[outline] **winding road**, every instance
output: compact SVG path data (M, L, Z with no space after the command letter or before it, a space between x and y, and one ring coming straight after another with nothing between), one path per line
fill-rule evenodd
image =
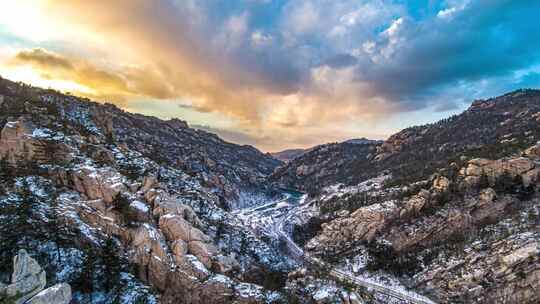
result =
M353 284L409 303L418 304L437 304L423 296L400 289L393 288L368 280L357 277L352 274L331 266L324 262L305 253L302 248L298 246L285 230L285 226L296 214L295 209L303 206L308 195L304 195L294 204L290 204L291 195L286 194L283 198L262 206L241 210L237 213L242 220L258 233L262 233L275 238L284 242L291 257L300 262L317 266L329 269L330 276Z

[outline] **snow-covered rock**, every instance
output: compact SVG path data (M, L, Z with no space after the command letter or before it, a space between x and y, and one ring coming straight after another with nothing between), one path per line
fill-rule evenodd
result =
M69 304L72 298L70 285L65 283L61 283L43 290L37 294L33 297L27 302L24 304Z

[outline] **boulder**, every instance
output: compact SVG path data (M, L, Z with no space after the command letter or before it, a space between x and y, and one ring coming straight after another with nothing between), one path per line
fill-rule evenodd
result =
M203 225L199 219L196 214L190 206L182 204L171 198L165 198L162 200L155 200L155 206L153 212L154 216L177 215L187 221L194 226L198 226Z
M0 159L6 159L8 163L15 165L19 161L28 161L33 159L37 150L31 137L32 131L34 128L30 120L20 118L19 120L6 123L0 134Z
M20 250L18 254L13 258L14 269L11 280L11 284L5 287L5 295L9 298L17 297L18 299L14 302L17 304L23 303L41 291L46 286L46 276L45 272L37 262L37 261L30 257L25 250Z
M537 144L525 150L524 153L525 156L531 158L540 158L540 143L537 143Z
M167 260L167 246L162 234L159 230L153 227L148 224L143 224L136 229L133 233L132 239L133 239L132 245L138 250L149 253L158 257L163 260Z
M73 171L71 179L77 191L86 195L87 198L92 200L101 199L108 204L112 203L116 196L121 193L127 191L127 187L124 183L124 179L122 175L110 167L97 168L86 166Z
M182 240L177 240L172 243L171 247L173 252L176 263L179 264L185 262L185 258L188 253L188 243Z
M540 252L539 245L536 241L514 251L509 254L502 257L502 262L505 266L510 267L523 261L531 257L537 256Z
M206 235L201 231L193 226L186 220L182 217L178 215L173 215L169 214L164 216L160 217L159 222L160 229L162 230L166 237L169 241L182 240L187 242L194 241L201 241L208 242L212 239Z
M142 191L145 193L151 189L156 187L160 184L155 176L149 175L150 176L145 176L143 180L143 184L141 188L141 192Z
M177 215L164 215L159 218L159 226L166 238L170 241L182 240L186 241L190 241L190 232L192 228L189 222L188 222L181 217Z
M65 283L61 283L48 288L43 290L33 297L27 302L24 304L69 304L72 298L70 285Z
M481 203L489 203L493 202L496 198L496 192L491 188L488 188L484 189L480 192L479 197Z
M216 247L212 244L199 241L192 241L188 243L188 247L189 253L197 257L203 264L207 268L211 268L212 264L212 257L217 255L218 251Z
M201 289L201 298L207 301L205 303L217 303L215 304L224 303L229 303L226 299L231 298L234 294L234 288L235 282L229 278L225 276L217 274L208 279L204 284Z
M433 188L438 191L442 192L447 191L450 185L450 180L447 178L443 176L437 176L433 182Z

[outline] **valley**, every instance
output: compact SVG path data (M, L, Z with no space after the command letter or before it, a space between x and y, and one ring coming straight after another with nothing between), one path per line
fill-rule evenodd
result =
M540 91L522 89L499 97L474 102L464 113L435 123L406 129L383 141L359 139L316 146L282 162L254 148L232 144L177 119L167 120L126 112L110 104L100 104L74 96L0 79L0 244L0 282L8 282L15 255L40 265L40 290L51 292L49 286L64 286L64 302L69 291L76 302L98 304L127 303L246 304L279 303L353 304L366 303L535 303L540 275L540 191ZM0 283L0 295L17 296L13 288L27 282Z

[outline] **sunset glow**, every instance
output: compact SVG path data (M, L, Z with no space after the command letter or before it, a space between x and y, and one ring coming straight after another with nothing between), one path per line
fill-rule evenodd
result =
M164 1L127 0L101 1L23 0L0 3L0 76L116 104L124 109L166 118L177 117L193 125L209 129L234 142L254 145L266 152L295 147L307 147L326 142L362 137L381 139L405 126L434 121L465 109L473 99L493 96L512 89L540 86L540 26L536 20L540 5L524 1L480 1L458 0L436 1L320 1L316 0Z

